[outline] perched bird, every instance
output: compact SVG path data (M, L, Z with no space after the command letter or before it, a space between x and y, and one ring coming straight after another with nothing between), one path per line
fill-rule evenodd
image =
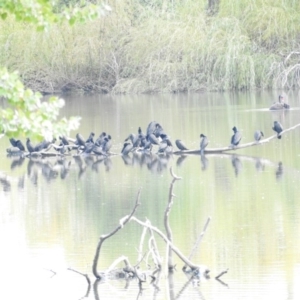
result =
M21 151L25 151L25 148L23 144L20 140L17 140L16 143L16 147L20 149Z
M262 131L258 130L256 132L255 130L254 137L256 142L259 142L260 141L263 136L264 138L264 135Z
M173 146L171 142L166 134L161 134L160 136L162 139L162 141L161 141L159 146L158 153L163 153L170 154L172 152L173 148Z
M11 144L13 147L17 147L17 140L13 138L10 138L9 140Z
M67 147L66 146L68 145L63 144L59 150L60 154L64 155L66 153Z
M145 137L147 136L142 132L142 130L140 126L138 129L138 134L140 139L144 138Z
M153 121L151 122L150 122L148 126L146 131L146 135L148 135L155 132L156 128L156 126L158 123L154 121Z
M76 140L75 144L79 145L80 146L85 146L85 141L81 134L77 133L76 136Z
M21 151L25 151L25 148L23 144L20 140L17 140L13 138L10 138L9 140L12 146L17 148Z
M182 151L187 150L188 150L188 147L187 149L183 142L179 139L178 138L175 142L176 145L178 149Z
M85 148L83 152L86 154L90 154L93 150L95 146L96 145L92 142L89 142L85 143Z
M156 125L156 127L154 133L157 138L162 134L166 134L165 133L162 127L158 122Z
M201 140L200 145L200 152L202 156L204 154L204 150L208 144L208 139L205 135L201 133L200 136Z
M97 146L101 146L103 144L104 140L104 139L106 136L107 135L106 132L102 132L97 139L95 143Z
M64 136L59 136L59 138L61 141L63 145L69 145L69 143L66 137Z
M131 140L133 146L134 144L134 147L138 147L140 140L139 135L134 135L136 134L131 133L125 140L124 142L128 142L126 141Z
M133 145L129 142L125 142L121 151L121 154L125 156L129 154L129 152L133 149Z
M277 121L274 121L274 127L271 128L276 132L277 132L277 138L280 139L281 139L281 134L280 134L283 130L283 128L281 124Z
M159 145L159 141L155 135L156 134L150 133L152 134L147 135L147 139L151 144L155 145Z
M95 132L91 132L87 140L86 139L86 143L93 143L94 145L94 140L93 139L95 134L93 133Z
M233 146L237 146L239 143L242 137L241 133L238 130L235 126L231 129L235 132L234 133L231 139L231 145Z
M29 138L27 138L26 141L26 146L29 153L31 153L35 151L35 148L32 144Z
M56 138L55 138L51 141L53 142L47 141L45 140L41 142L34 147L35 152L38 152L48 148L51 144L56 142Z
M102 146L102 148L103 152L107 154L109 151L112 145L111 138L111 137L109 134L108 136L104 138L104 142Z

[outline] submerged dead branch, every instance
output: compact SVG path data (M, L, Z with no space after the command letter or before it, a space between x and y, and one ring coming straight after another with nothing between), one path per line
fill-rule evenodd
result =
M229 271L227 270L229 269L222 271L220 274L215 277L215 279L218 279Z
M261 139L258 143L257 141L244 144L241 144L237 146L231 146L219 148L206 148L204 152L204 154L215 153L219 153L231 151L235 151L241 149L249 147L261 145L267 143L276 138L277 138L277 134L264 139ZM195 149L193 150L177 151L173 153L176 154L181 154L179 155L186 154L201 154L199 149ZM281 136L292 130L293 130L300 126L300 123L296 124L296 125L284 130L280 133L280 137Z
M97 279L101 279L102 277L98 271L97 269L98 263L101 247L104 241L115 234L127 224L130 220L136 211L136 210L140 203L139 202L141 187L138 192L135 204L131 213L131 214L123 218L122 217L122 221L119 226L110 233L106 235L103 235L101 236L97 246L96 252L94 257L92 270L94 275Z
M155 227L150 224L143 222L136 218L137 217L132 216L131 220L132 220L136 222L142 226L146 227L153 230L154 231L167 243L182 261L192 269L198 269L201 267L199 266L194 264L182 254L180 250L170 241L168 239L159 229Z
M171 228L169 224L169 214L171 210L171 208L173 204L173 198L176 196L173 194L174 184L176 181L181 179L181 177L176 176L173 172L172 168L171 166L170 171L171 175L173 178L169 188L169 193L168 204L165 211L164 220L164 224L168 240L171 242L173 241L172 237L172 233ZM168 244L166 251L167 251L168 264L167 267L169 271L173 269L174 267L172 260L172 250Z
M199 237L196 242L189 256L188 257L190 260L193 257L197 249L198 249L201 242L203 238L209 224L211 219L211 217L208 217L208 218L200 235L199 236Z

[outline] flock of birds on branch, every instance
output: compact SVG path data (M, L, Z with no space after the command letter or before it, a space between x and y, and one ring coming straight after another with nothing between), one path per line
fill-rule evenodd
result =
M111 154L110 150L112 145L112 136L104 132L101 133L98 138L94 140L95 135L92 131L86 141L81 134L77 133L75 140L61 136L59 138L60 142L58 146L55 139L51 142L45 140L34 146L28 137L26 140L26 147L29 154L42 152L44 153L52 147L61 155L67 154L73 150L77 150L77 155L84 154L89 154L100 155L105 157ZM121 151L121 155L125 156L132 152L136 152L151 153L154 146L157 146L157 154L169 154L173 153L173 144L161 125L153 120L148 126L145 133L142 132L141 127L138 128L138 134L131 133L125 140ZM13 138L9 138L12 148L7 149L7 152L12 153L23 153L26 151L22 142ZM241 132L234 126L232 129L234 133L231 138L231 147L236 147L240 142L242 138ZM200 154L203 155L208 144L208 137L201 133L200 136ZM274 121L274 127L271 128L277 133L277 137L280 139L283 128L281 124L277 121ZM189 150L181 139L177 139L175 143L180 152L183 152ZM255 141L259 142L264 135L262 131L258 130L254 134Z

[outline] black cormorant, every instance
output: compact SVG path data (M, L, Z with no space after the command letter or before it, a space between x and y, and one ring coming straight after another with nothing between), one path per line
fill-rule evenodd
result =
M121 151L121 154L126 156L126 154L127 156L132 149L133 149L133 145L129 142L125 142Z
M29 153L31 153L35 151L35 149L31 143L30 139L28 137L26 140L26 146Z
M94 140L93 139L95 134L93 133L95 132L91 132L87 140L86 139L86 143L93 143L94 145Z
M101 146L103 144L104 140L104 139L106 136L107 135L106 132L102 132L97 139L95 143L97 146Z
M108 153L108 152L110 149L112 145L111 137L110 135L106 135L108 136L104 138L104 142L102 148L102 149L104 153Z
M23 144L20 140L17 140L16 143L16 147L20 149L21 151L25 151L25 148Z
M76 135L76 143L74 143L80 146L85 146L85 141L82 135L78 133Z
M152 134L147 135L147 139L151 144L155 145L159 145L159 141L155 135L155 134L152 133Z
M201 133L200 136L201 140L200 145L200 152L202 156L204 154L204 150L208 144L208 139L205 135Z
M258 130L256 132L255 130L254 137L257 142L259 142L260 141L263 136L264 138L264 135L262 131Z
M69 143L66 137L64 136L59 136L59 138L61 141L63 145L69 145Z
M10 142L13 147L17 147L16 142L17 144L17 140L13 138L10 138L9 140Z
M187 150L188 150L188 147L187 149L183 142L179 139L178 138L175 142L176 145L178 149L182 151Z
M271 128L276 132L277 132L277 138L280 139L281 139L281 134L280 134L283 130L283 128L281 124L277 121L274 121L274 127Z
M238 130L235 126L231 129L235 132L234 133L231 139L231 145L233 146L237 146L239 143L242 137L241 133Z

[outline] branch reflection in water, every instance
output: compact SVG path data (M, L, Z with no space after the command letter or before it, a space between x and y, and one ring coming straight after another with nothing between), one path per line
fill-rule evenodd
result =
M107 173L113 168L113 160L120 159L119 155L113 155L108 157L91 155L82 155L51 157L44 158L40 157L32 157L26 158L22 156L6 155L11 161L11 170L15 171L23 166L27 160L27 178L35 185L37 186L40 174L49 183L58 178L63 180L67 178L71 170L73 171L77 169L79 180L83 177L87 170L89 169L98 174L102 165ZM184 163L188 161L188 156L200 156L201 171L205 171L209 169L209 160L217 158L226 158L230 160L236 177L239 176L243 169L243 161L252 162L258 172L264 172L266 165L276 169L274 173L277 181L283 178L283 162L278 163L259 157L255 157L243 155L227 153L218 153L203 155L195 154L191 154L179 155L176 161L176 167L182 167ZM138 166L142 168L146 168L153 173L159 174L166 170L170 162L178 155L167 154L161 155L136 152L121 156L125 166L130 167ZM11 183L9 177L2 175L0 178L0 183L3 187L4 191L9 192ZM25 174L19 177L18 186L21 190L24 186Z
M66 179L71 169L74 170L74 164L77 168L78 174L78 178L82 178L88 168L97 173L99 173L99 168L103 165L106 172L109 172L113 166L113 159L120 159L120 156L102 157L98 158L97 156L91 155L80 156L76 155L72 157L47 157L49 158L32 157L27 159L23 157L7 155L11 160L11 170L14 171L22 167L27 160L27 176L33 184L37 185L40 173L49 183L57 178ZM177 158L176 163L177 167L182 167L184 163L188 160L188 156L200 156L201 170L204 171L209 168L209 160L218 157L230 159L236 177L238 177L242 171L243 167L243 161L253 162L255 167L258 172L264 172L266 165L276 168L275 175L277 180L281 179L283 175L283 162L278 163L259 157L255 157L243 155L226 153L214 154L201 155L197 154L181 155ZM125 166L132 167L138 166L145 167L150 171L154 173L160 173L167 168L171 159L173 159L173 155L158 155L142 153L129 153L131 154L121 156ZM10 184L9 179L5 176L0 176L0 183L6 191L10 191ZM21 189L24 185L24 176L20 176L19 186Z

